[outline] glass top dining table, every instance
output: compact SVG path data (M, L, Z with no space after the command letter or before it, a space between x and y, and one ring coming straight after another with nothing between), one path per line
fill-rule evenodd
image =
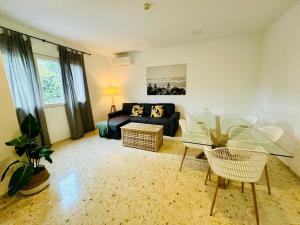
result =
M232 114L218 115L214 114L210 112L206 112L202 114L193 117L201 127L204 127L208 129L208 132L203 131L203 136L198 138L192 137L187 136L182 138L182 142L199 145L210 146L213 148L220 147L233 147L243 149L260 150L268 152L271 155L293 158L293 156L284 148L277 143L272 141L272 140L258 129L258 127L253 126L246 120L240 116Z

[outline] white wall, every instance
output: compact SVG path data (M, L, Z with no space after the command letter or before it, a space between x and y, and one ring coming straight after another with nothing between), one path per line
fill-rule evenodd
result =
M70 131L67 119L65 107L63 106L53 106L49 107L45 107L44 109L48 130L48 131L51 143L55 143L62 140L66 139L70 137Z
M300 17L300 2L297 2L288 12L277 21L264 33L262 62L260 86L258 91L257 104L257 111L260 118L271 123L277 124L283 128L286 133L279 143L288 150L294 154L295 158L291 160L283 160L300 176L300 87L300 29L299 25Z
M110 97L104 94L104 88L111 86L111 81L110 77L111 73L111 67L112 57L97 54L93 54L93 57L87 56L85 58L85 63L87 76L87 80L89 89L90 97L93 113L94 123L99 122L99 121L107 119L107 115L110 110L111 101Z
M261 36L257 34L252 35L227 38L199 42L199 43L182 46L157 49L150 50L134 54L134 59L133 66L122 68L114 68L113 75L114 84L123 88L123 98L118 99L118 104L124 100L135 102L171 102L175 103L180 111L199 112L204 108L208 108L229 113L233 112L247 115L252 113L254 105L257 85L260 56ZM146 66L169 65L187 63L187 94L184 96L147 96L146 89Z
M2 60L2 56L0 54L0 97L1 101L0 114L0 175L1 177L7 165L11 162L15 155L13 148L7 147L4 143L16 137L19 133L19 127L15 111L10 94L6 77L3 66ZM0 183L0 196L6 192L8 184L9 178L8 180L8 176L4 181Z
M106 105L102 106L104 103L100 96L101 90L99 87L104 83L103 80L107 80L110 74L111 58L108 56L101 55L93 52L91 56L85 55L85 61L91 102L94 120L96 124L96 122L105 118L107 114ZM50 139L52 143L60 141L70 137L70 132L68 124L64 105L55 107L45 107L45 114L48 126ZM0 24L5 27L9 28L45 39L51 41L67 46L75 48L81 50L86 50L66 41L60 39L44 33L27 26L5 18L0 17ZM59 53L58 52L57 46L34 39L32 39L32 47L34 53L53 57L58 58Z

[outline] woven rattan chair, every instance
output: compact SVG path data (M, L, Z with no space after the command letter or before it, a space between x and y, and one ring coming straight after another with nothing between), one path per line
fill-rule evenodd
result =
M228 132L228 138L231 139L239 138L240 139L248 139L251 134L251 128L247 127L235 126L233 127L231 127Z
M274 142L276 142L283 136L284 132L282 128L275 126L265 126L257 129L259 130L266 136L271 140Z
M187 112L185 112L185 115L186 121L197 121L198 119L193 115Z
M254 151L266 152L264 153L268 154L260 143L257 143L250 140L239 140L235 141L232 141L228 142L227 146L231 148L246 149ZM271 189L269 176L267 167L267 163L264 168L267 185L269 195L271 195ZM244 192L244 183L242 183L242 192Z
M259 218L256 197L255 184L260 178L262 174L268 159L268 154L265 152L254 150L239 149L226 147L222 147L205 151L212 171L218 176L218 181L217 181L214 195L210 212L210 216L212 214L215 203L219 185L220 178L224 178L229 180L238 181L244 183L250 183L252 188L252 192L256 217L257 224L259 224Z
M180 119L179 122L182 132L182 138L184 141L183 143L185 147L183 156L181 162L180 166L179 171L181 171L186 154L188 149L191 148L201 149L202 150L207 148L207 146L196 144L198 143L207 144L211 144L211 142L209 128L203 124L200 124L194 121L187 121L183 119Z
M280 127L272 126L266 126L258 129L262 133L267 137L269 138L269 141L262 140L257 142L253 140L251 140L251 128L235 127L231 128L228 136L230 140L228 141L227 146L237 148L252 149L256 149L258 146L263 152L263 148L262 145L267 144L271 141L274 142L278 141L282 136L284 132ZM270 196L271 194L271 187L270 182L267 165L265 167L265 173L267 184L268 192ZM242 184L242 193L243 191L243 182Z
M256 116L252 115L245 117L245 120L252 126L253 126L258 122L258 118Z
M258 122L258 118L255 116L247 116L246 118L245 116L245 121L247 121L248 125L242 124L244 125L238 126L229 127L228 132L227 131L229 138L232 138L244 135L248 133L246 132L251 130L249 128L253 127Z

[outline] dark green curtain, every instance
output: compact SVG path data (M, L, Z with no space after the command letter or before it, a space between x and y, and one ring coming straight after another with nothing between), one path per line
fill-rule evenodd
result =
M40 138L41 145L50 145L50 140L40 93L37 71L35 66L30 38L19 33L5 29L4 29L3 34L0 34L0 45L4 60L4 65L8 81L16 109L19 125L29 113L35 116L41 125L42 131Z
M75 51L71 51L64 47L59 46L59 54L60 62L62 73L62 78L65 97L66 105L66 109L69 126L70 126L71 136L72 139L78 139L82 137L85 133L91 131L95 129L94 124L91 107L86 76L83 54Z

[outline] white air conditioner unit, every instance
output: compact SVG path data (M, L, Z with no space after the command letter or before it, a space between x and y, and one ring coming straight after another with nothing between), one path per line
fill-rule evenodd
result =
M113 65L117 67L126 66L127 66L131 65L131 61L130 56L119 56L119 57L117 56L114 60Z

